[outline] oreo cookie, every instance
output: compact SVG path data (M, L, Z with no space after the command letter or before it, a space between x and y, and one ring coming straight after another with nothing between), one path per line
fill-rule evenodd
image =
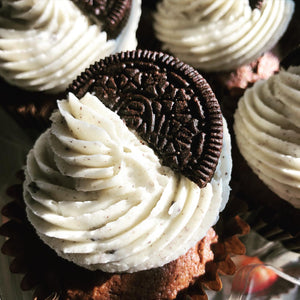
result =
M223 130L222 115L219 104L213 92L207 82L194 68L167 54L145 50L130 51L112 55L94 64L84 72L69 86L68 91L74 93L79 99L87 92L95 94L105 105L120 116L129 128L133 129L156 153L161 160L162 164L171 167L175 172L179 172L203 188L211 179L215 171L222 148Z
M117 37L126 23L128 19L131 7L132 0L72 0L81 10L100 21L103 25L103 30L107 32L108 38L111 39Z

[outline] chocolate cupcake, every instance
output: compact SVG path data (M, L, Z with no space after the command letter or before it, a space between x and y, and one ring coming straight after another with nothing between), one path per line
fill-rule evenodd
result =
M299 152L300 148L299 123L299 94L300 88L299 47L282 61L282 66L278 74L273 75L267 80L256 82L252 88L248 89L240 100L234 116L234 129L238 148L251 170L247 170L247 174L256 173L250 177L257 186L254 191L244 190L244 197L252 207L260 208L264 213L258 213L258 208L255 214L259 217L264 216L259 232L273 240L282 239L284 243L289 249L300 252L300 199ZM237 168L242 169L245 162L240 158ZM260 180L269 188L261 187ZM242 180L241 185L248 184ZM261 188L264 192L260 193Z
M97 1L92 4L85 1L73 0L51 1L26 1L18 2L10 0L4 0L0 9L0 36L1 54L0 75L2 79L1 87L10 97L6 98L1 102L16 116L25 107L29 117L35 116L34 110L39 111L44 98L46 103L50 102L52 105L51 109L45 108L51 112L54 106L53 102L59 99L70 83L86 68L99 59L116 52L136 49L137 44L136 33L141 11L140 0ZM26 126L28 120L26 118L22 125ZM10 96L11 89L17 90ZM49 119L49 113L47 113L45 120Z
M2 226L1 233L11 238L4 245L4 252L16 256L15 266L17 270L22 255L13 251L13 244L26 244L28 239L33 239L45 249L40 253L40 246L35 247L42 256L32 267L34 259L25 259L30 264L24 269L29 274L38 275L36 293L39 300L51 295L58 295L62 299L162 299L184 298L188 296L203 296L203 285L218 290L222 286L217 272L231 273L235 270L228 253L242 253L245 249L236 236L249 230L246 224L234 215L232 210L224 211L229 195L229 185L231 170L230 137L217 100L209 86L201 75L191 67L173 57L163 53L139 50L112 55L96 63L79 76L69 88L67 99L58 101L58 110L53 113L51 127L42 134L28 155L23 191L15 196L15 202L5 207L3 211L12 221ZM25 234L18 235L15 218L29 230L30 238ZM45 268L39 264L41 260L52 262ZM61 278L57 277L57 268L61 268ZM46 252L53 257L49 261Z

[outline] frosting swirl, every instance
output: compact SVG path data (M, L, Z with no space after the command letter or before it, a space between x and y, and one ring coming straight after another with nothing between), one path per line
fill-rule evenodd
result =
M162 41L164 50L168 50L182 60L197 68L208 71L218 71L235 69L239 66L250 62L257 58L266 51L272 48L286 30L294 10L294 3L290 0L273 0L263 1L260 9L256 8L252 10L248 0L222 0L218 1L212 0L205 1L201 0L163 0L157 7L157 11L154 16L155 21L154 26L157 38Z
M300 122L299 118L300 112L300 67L291 66L287 70L281 69L279 73L271 77L267 80L257 82L252 88L248 89L240 100L234 116L235 118L234 128L238 145L241 152L252 169L269 188L281 197L289 202L297 208L300 208Z
M88 93L80 100L70 93L67 100L58 101L58 110L52 116L52 126L39 138L27 157L26 178L24 185L24 196L27 207L27 215L40 237L61 256L89 269L99 269L109 272L131 272L161 266L177 258L186 252L205 236L210 227L215 224L229 197L229 183L231 172L230 137L224 122L224 145L217 169L212 180L205 188L201 189L187 178L175 173L169 168L162 165L152 149L143 143L123 122L118 116L102 104L96 97Z
M115 39L108 40L106 32L101 29L102 25L93 23L89 17L83 14L79 8L70 0L26 0L20 1L4 0L0 12L0 75L9 83L30 91L44 91L54 93L64 91L71 82L86 68L96 61L113 53L128 50L135 50L137 43L135 35L141 11L140 0L133 0L129 19L119 36Z

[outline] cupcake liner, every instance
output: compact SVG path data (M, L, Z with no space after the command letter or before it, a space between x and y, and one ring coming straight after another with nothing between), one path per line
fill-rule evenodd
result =
M13 201L5 205L2 210L2 214L9 220L0 227L0 234L8 237L2 247L2 253L13 257L10 267L10 272L25 274L21 283L22 290L34 290L34 299L118 299L118 295L122 295L122 299L138 299L136 295L128 294L124 289L124 284L139 287L146 283L151 282L154 273L156 278L164 279L164 272L171 272L173 261L166 267L137 272L134 276L130 274L112 274L99 271L93 272L80 267L57 256L55 252L43 243L37 236L34 230L27 220L25 210L25 205L22 199L22 187L20 183L9 188L7 192ZM235 266L230 256L245 253L245 247L238 237L247 234L249 230L249 226L231 211L226 208L220 217L219 221L214 228L218 235L218 239L210 246L214 254L214 259L206 263L204 274L192 281L190 285L179 292L176 299L207 299L205 289L219 291L222 287L221 274L233 275L235 271ZM197 247L199 253L205 253L205 245L200 243ZM176 278L172 280L181 280Z

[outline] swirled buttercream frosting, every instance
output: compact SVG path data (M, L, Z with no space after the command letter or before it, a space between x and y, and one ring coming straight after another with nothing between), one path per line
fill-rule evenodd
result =
M249 165L262 181L274 192L297 208L300 208L300 97L300 66L291 66L286 70L282 68L278 74L274 75L267 80L259 81L251 88L246 91L244 95L240 100L235 115L235 119L234 128L239 149Z
M252 9L248 0L218 0L220 1L210 0L205 1L201 0L164 0L157 5L157 10L154 16L154 26L157 38L162 42L164 50L170 52L187 63L197 68L208 71L216 71L231 70L236 68L241 65L251 62L265 52L273 47L286 30L294 10L294 3L290 0L272 0L262 1L261 7Z
M62 257L88 269L100 269L107 272L132 272L162 266L184 254L205 236L210 227L216 223L220 211L224 208L229 196L229 182L231 175L231 150L229 134L224 120L224 144L216 171L211 181L203 188L161 163L154 151L131 130L125 124L118 115L105 106L96 96L87 93L80 99L70 92L67 99L58 101L58 110L53 113L51 127L41 135L28 155L25 173L24 192L28 218L43 241L56 251Z
M55 93L64 91L67 87L83 70L96 61L113 53L128 50L134 50L137 44L136 33L141 11L140 0L133 0L129 18L123 29L115 39L109 39L101 24L82 12L71 0L25 0L21 1L9 0L4 0L0 9L0 75L11 84L30 91L43 91Z

